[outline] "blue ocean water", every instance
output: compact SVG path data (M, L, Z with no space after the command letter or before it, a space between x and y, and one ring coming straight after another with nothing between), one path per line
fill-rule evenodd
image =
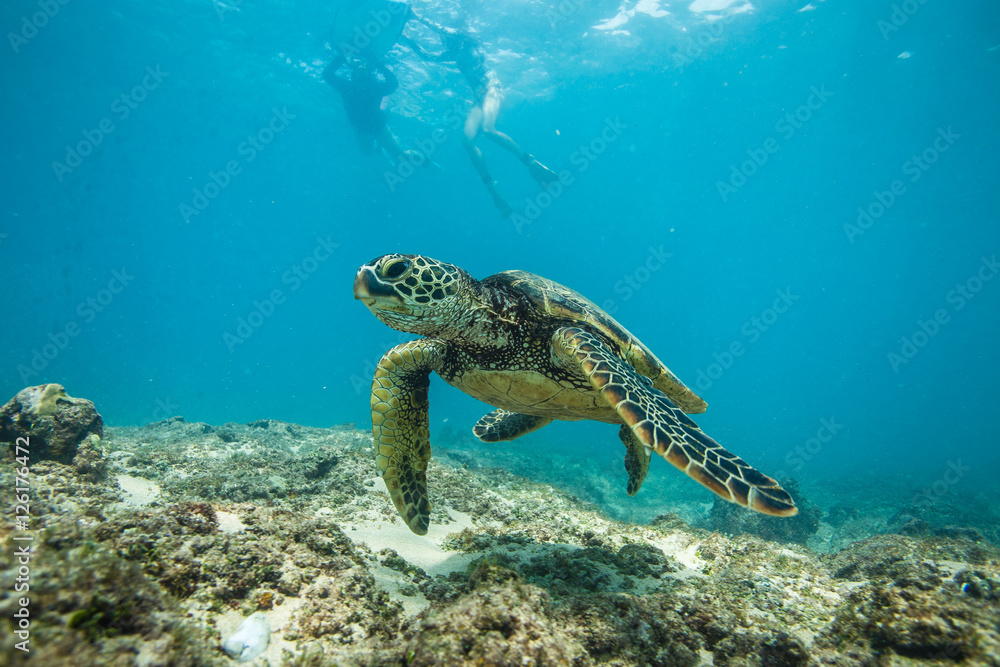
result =
M480 137L488 166L517 215L501 218L462 148L453 113L466 110L469 91L460 74L396 47L385 60L401 81L388 121L404 148L432 147L441 172L425 168L404 176L383 156L359 152L337 95L319 76L332 54L326 37L333 13L328 2L188 1L162 2L3 1L2 6L4 196L0 211L0 297L5 318L0 349L0 393L5 401L25 386L58 381L73 395L92 399L109 424L141 424L173 415L214 423L272 418L320 426L346 422L369 425L367 390L374 361L402 337L380 324L350 293L357 266L386 252L420 253L460 265L479 278L509 268L527 269L571 286L605 307L711 404L699 422L708 433L767 472L783 471L803 479L850 474L937 480L958 464L969 482L991 480L1000 464L997 445L1000 302L997 164L1000 63L1000 12L995 2L710 0L688 2L419 2L412 6L424 16L474 32L507 91L498 127L565 178L560 192L544 192L509 154ZM517 443L519 447L588 454L621 447L611 427L558 423ZM432 386L432 434L469 428L487 407L436 381ZM407 33L425 40L427 30L411 24Z

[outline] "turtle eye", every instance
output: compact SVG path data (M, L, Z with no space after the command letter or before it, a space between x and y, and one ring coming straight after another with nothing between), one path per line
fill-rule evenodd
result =
M384 264L381 271L383 276L390 279L396 279L402 276L410 266L410 261L406 259L399 259Z

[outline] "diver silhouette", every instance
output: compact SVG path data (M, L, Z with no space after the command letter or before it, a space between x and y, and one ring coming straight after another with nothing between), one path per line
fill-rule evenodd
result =
M439 34L443 50L438 53L429 53L409 37L404 36L401 41L405 43L425 60L454 65L465 78L473 93L473 106L466 117L463 144L471 159L476 170L500 212L506 218L514 212L497 190L496 183L489 173L484 157L475 140L480 131L492 140L516 156L528 169L533 178L544 186L558 180L558 175L522 149L511 137L497 130L495 126L503 97L503 91L499 78L488 64L480 42L470 34L440 25L410 11L412 16Z
M394 164L406 156L420 156L414 151L404 151L400 146L397 139L388 126L388 96L398 88L398 78L381 62L347 61L342 57L338 57L326 67L323 73L324 80L340 93L347 118L353 129L360 149L366 156L381 148Z

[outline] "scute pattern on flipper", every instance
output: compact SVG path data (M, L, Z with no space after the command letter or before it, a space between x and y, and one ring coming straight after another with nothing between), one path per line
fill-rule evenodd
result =
M427 464L431 457L429 434L428 398L429 374L439 353L433 342L421 339L398 345L384 354L376 369L371 391L371 409L376 465L388 489L395 507L411 531L419 535L425 535L431 518L426 478Z
M624 461L626 470L628 474L627 492L628 496L635 496L647 475L651 457L651 450L639 439L628 425L623 424L619 431L619 436L626 448L626 453Z
M495 442L512 440L543 427L551 422L551 418L521 414L502 409L498 409L481 417L473 429L474 435L484 442Z
M729 452L707 435L663 393L643 382L631 367L612 353L595 335L576 327L565 327L558 330L553 337L554 351L559 358L577 363L606 401L616 410L623 421L641 441L694 479L725 499L763 513L778 516L790 516L798 513L791 496L773 479L757 471L739 457Z

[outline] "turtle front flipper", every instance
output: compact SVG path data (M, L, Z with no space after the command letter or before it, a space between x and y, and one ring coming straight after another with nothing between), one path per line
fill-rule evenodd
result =
M553 349L556 356L566 364L577 364L591 384L614 409L640 442L654 450L675 466L724 499L765 514L777 516L791 516L797 513L793 499L775 480L761 473L711 439L663 393L653 387L629 365L614 355L610 348L594 335L577 327L563 327L553 335Z
M473 432L481 441L488 442L509 441L541 428L551 422L551 418L541 417L512 412L502 409L497 409L481 418L473 428Z
M423 535L427 533L430 517L430 508L426 480L426 468L431 456L429 437L428 402L429 375L440 356L440 343L421 339L396 346L382 356L375 371L371 395L371 410L376 464L398 512L413 533Z
M619 432L619 436L626 448L625 465L628 475L627 492L628 496L635 496L639 490L647 474L651 457L651 448L640 441L628 425L623 424Z

